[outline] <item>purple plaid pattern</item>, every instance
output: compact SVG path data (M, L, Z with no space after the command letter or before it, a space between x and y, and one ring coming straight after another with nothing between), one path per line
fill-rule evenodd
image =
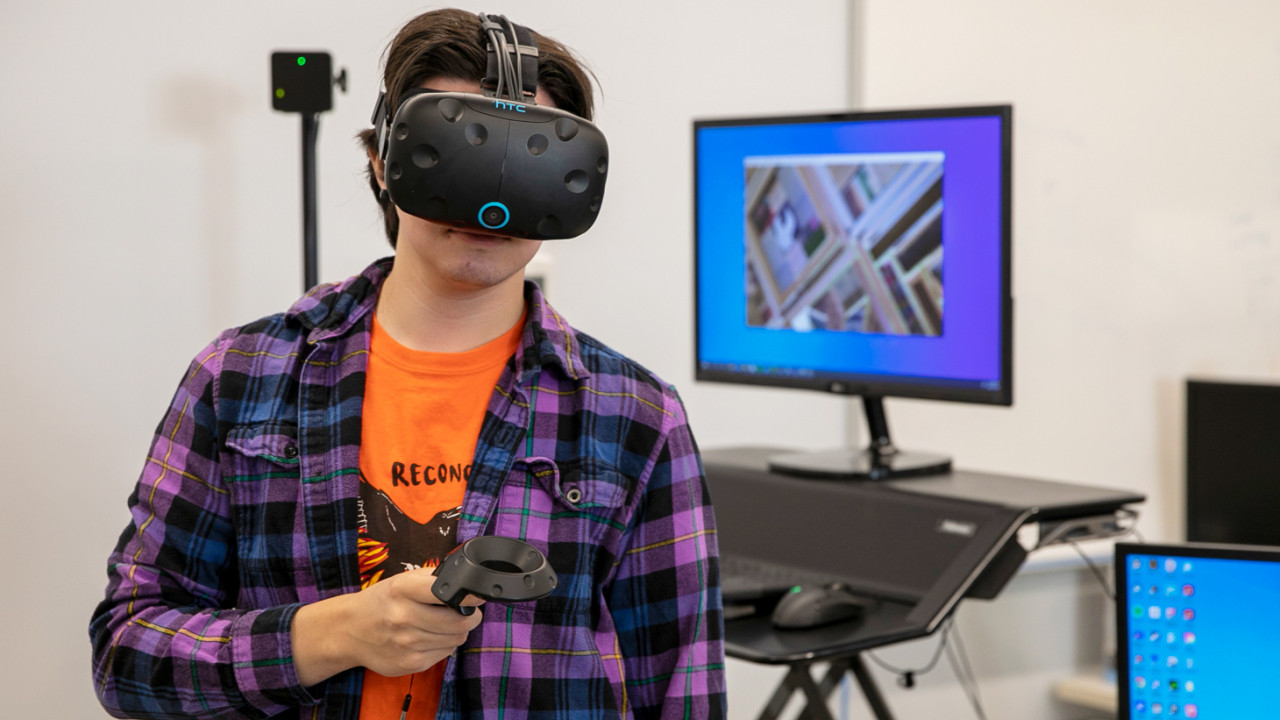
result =
M288 311L224 333L194 359L161 423L129 505L132 518L110 559L106 595L91 619L95 686L105 707L117 717L318 718L355 719L363 671L351 670L310 689L299 686L291 656L290 621L301 604L357 590L356 529L360 420L372 311L391 261L383 260L346 282L316 289ZM439 717L568 720L591 718L723 718L726 714L721 612L714 521L698 454L678 395L649 372L567 325L531 283L525 288L529 314L521 345L495 388L480 435L458 530L459 541L484 533L518 537L541 548L561 580L553 594L537 602L488 605L484 621L448 663Z

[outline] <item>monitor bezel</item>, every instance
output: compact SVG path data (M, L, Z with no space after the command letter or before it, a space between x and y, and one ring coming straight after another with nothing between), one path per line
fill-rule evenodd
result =
M1280 564L1280 546L1271 546L1210 543L1150 544L1140 543L1116 543L1114 555L1115 620L1117 701L1117 720L1130 720L1131 682L1129 667L1130 648L1128 616L1129 612L1127 570L1129 557L1133 555L1164 555L1180 557L1267 562Z
M730 384L788 388L867 397L900 397L1008 406L1013 403L1013 308L1011 238L1012 222L1012 104L938 107L906 109L851 111L803 115L765 115L693 120L693 230L694 318L693 359L695 380ZM887 376L846 374L805 377L747 374L703 368L700 361L701 315L699 248L699 134L702 129L719 127L861 122L873 121L947 119L966 117L999 117L1001 127L1000 151L1001 179L1001 234L1000 387L994 390L975 387L971 384L955 385L953 379L900 375Z

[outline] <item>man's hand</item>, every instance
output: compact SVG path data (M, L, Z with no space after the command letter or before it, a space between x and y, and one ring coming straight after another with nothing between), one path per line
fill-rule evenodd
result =
M292 644L296 671L302 685L311 686L352 667L362 666L388 676L400 676L424 670L451 655L483 617L480 610L467 617L442 604L431 591L435 579L430 570L422 569L398 574L357 593L334 597L304 606L295 615L292 628ZM462 604L472 606L483 604L482 600L469 596Z

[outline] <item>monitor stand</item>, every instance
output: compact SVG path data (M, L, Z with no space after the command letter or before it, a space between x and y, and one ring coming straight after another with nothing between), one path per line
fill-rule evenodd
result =
M833 480L882 480L895 478L944 474L951 471L951 459L946 456L897 450L890 439L881 396L863 395L863 403L871 439L869 446L865 450L848 449L781 454L769 457L769 469L775 473Z

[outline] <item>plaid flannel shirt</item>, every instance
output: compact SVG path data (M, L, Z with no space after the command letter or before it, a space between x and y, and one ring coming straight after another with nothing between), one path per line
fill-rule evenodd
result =
M364 383L373 307L391 261L383 260L346 282L316 289L288 311L224 333L194 359L162 421L129 504L132 518L110 559L108 589L91 622L95 687L105 708L119 717L316 718L352 720L357 715L363 670L348 670L310 689L299 684L291 655L291 621L300 605L358 590L357 545L358 460ZM525 288L529 312L520 347L502 374L486 412L458 527L458 542L485 533L530 541L547 555L561 582L550 596L534 602L488 605L483 622L448 661L438 717L568 720L583 718L724 718L726 711L721 612L714 521L699 457L678 395L644 369L567 325L531 283Z

